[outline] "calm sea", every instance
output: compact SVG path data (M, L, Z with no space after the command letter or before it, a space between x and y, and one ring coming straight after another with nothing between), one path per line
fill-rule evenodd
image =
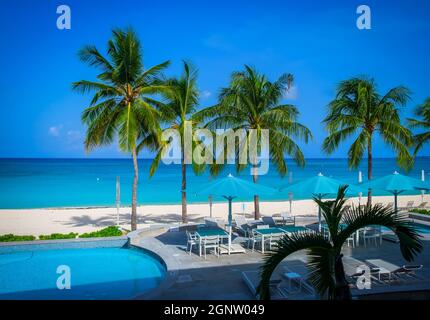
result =
M125 205L130 204L133 169L131 159L0 159L0 208L35 208L58 207L103 206L115 206L116 175L120 177L121 183L121 203ZM165 165L161 164L154 176L150 179L148 175L151 160L143 159L139 161L140 178L138 194L138 201L145 204L180 203L181 199L181 171L179 165ZM308 159L305 168L300 169L293 162L288 161L289 168L294 182L320 173L350 183L356 183L358 178L358 171L362 170L364 181L367 173L366 161L358 170L348 170L347 159ZM374 159L374 177L383 176L397 170L401 172L396 165L395 159ZM277 174L275 167L271 165L268 174L260 177L259 182L268 186L277 187L287 184L290 176L282 178ZM430 157L416 159L415 168L408 174L416 178L421 178L421 169L426 171L426 180L430 179ZM188 189L195 190L210 181L210 176L206 173L199 176L194 175L190 167L188 171ZM206 202L207 198L188 194L188 202ZM251 180L249 170L245 170L240 177ZM230 166L220 175L224 176L230 172L234 173L234 167ZM294 198L300 200L303 196L295 193ZM269 200L282 200L274 196Z

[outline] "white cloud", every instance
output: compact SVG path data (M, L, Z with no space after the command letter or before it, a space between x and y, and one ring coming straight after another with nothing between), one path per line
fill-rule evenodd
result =
M207 90L203 90L200 94L200 96L204 99L206 99L210 97L211 96L211 92Z
M298 90L297 86L292 86L289 90L285 92L284 97L285 99L294 100L298 99Z
M58 125L49 127L48 132L49 135L55 137L59 137L61 135L61 131L63 127L63 125L62 124Z
M68 140L71 142L78 140L81 138L81 134L80 131L74 130L69 130L67 133Z

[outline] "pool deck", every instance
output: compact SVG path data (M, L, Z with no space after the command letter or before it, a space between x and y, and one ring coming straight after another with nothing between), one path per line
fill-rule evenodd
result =
M243 280L241 272L258 270L262 263L263 255L257 251L247 250L246 254L236 254L216 256L212 254L208 255L206 260L194 252L190 255L185 251L186 239L186 233L181 231L170 232L166 229L161 228L157 230L145 231L136 231L131 240L131 244L153 251L165 261L168 268L168 276L161 286L140 298L147 299L210 300L220 300L239 299L244 300L255 299ZM417 272L421 279L411 279L404 282L379 283L373 284L370 290L352 289L353 296L386 292L403 292L415 290L430 291L430 238L426 236L423 240L424 249L412 264L421 264L425 267ZM382 259L388 262L401 266L408 263L402 258L398 244L383 241L381 246L376 247L370 245L366 248L362 245L355 248L345 246L343 252L345 256L349 256L362 261L369 259ZM288 266L297 263L306 263L306 255L304 250L287 257L281 264ZM309 294L298 293L287 297L291 299L310 299ZM281 267L277 267L273 277L281 278ZM242 242L245 238L237 237L233 242Z

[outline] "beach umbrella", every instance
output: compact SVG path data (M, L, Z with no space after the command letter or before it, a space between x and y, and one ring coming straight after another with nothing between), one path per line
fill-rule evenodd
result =
M394 206L396 212L398 208L397 201L398 195L406 191L430 190L430 185L418 179L413 178L400 174L396 170L394 173L380 178L369 181L361 186L373 189L377 189L387 191L394 195Z
M233 200L246 200L255 195L265 196L269 195L273 195L279 191L275 189L268 187L242 179L233 176L230 174L223 178L217 179L204 186L199 190L194 193L197 195L211 195L215 197L223 198L228 201L228 218L229 236L228 250L230 254L232 225L232 204Z
M336 195L340 186L345 185L349 186L347 190L346 189L346 194L350 196L356 196L364 190L360 187L359 187L331 178L324 176L321 172L315 176L295 183L281 188L281 192L295 193L299 193L306 196L312 196L316 197L321 200L323 198L332 195ZM321 209L319 208L318 213L318 217L319 229L321 232Z

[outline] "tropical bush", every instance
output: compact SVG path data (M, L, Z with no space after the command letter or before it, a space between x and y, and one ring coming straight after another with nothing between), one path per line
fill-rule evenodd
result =
M429 215L430 215L430 210L420 209L413 209L409 210L409 212L422 214Z
M100 237L104 237L121 236L122 234L121 230L116 226L110 226L101 230L93 232L87 233L86 233L79 235L79 238L87 238Z
M49 235L40 235L39 238L41 240L49 240L66 239L74 239L79 234L71 232L67 234L55 233L53 233Z
M31 235L20 235L7 234L3 235L0 235L0 242L5 242L22 241L31 241L35 240L35 237Z

